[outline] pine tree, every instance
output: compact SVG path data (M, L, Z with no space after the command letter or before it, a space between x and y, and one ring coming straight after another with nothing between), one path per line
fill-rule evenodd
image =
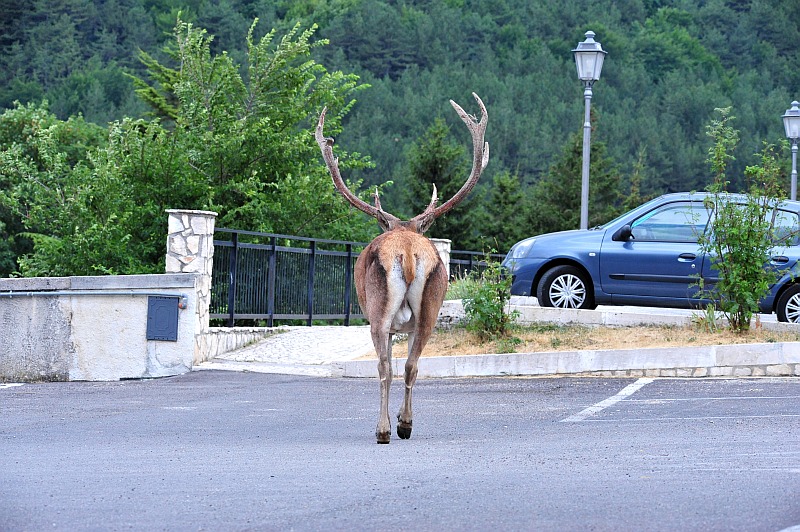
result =
M499 252L505 252L516 242L529 235L529 229L524 223L520 223L524 216L525 196L521 186L519 175L505 171L495 174L486 204L484 208L483 221L480 225L481 229L479 237L483 240L485 250L493 249Z
M582 154L582 136L580 132L576 132L568 138L561 155L551 167L547 175L534 186L529 207L528 218L531 235L578 228L580 224L580 209ZM595 140L591 144L589 195L589 227L607 222L619 213L621 176L618 168L606 154L606 146L603 142Z

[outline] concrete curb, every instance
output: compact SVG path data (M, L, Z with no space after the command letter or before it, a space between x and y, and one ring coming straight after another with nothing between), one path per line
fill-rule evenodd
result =
M418 378L492 376L589 375L623 377L646 377L781 376L800 376L800 342L745 344L625 350L595 350L529 353L493 354L445 357L425 357L420 360ZM377 374L375 359L339 362L343 377L375 378ZM405 358L396 358L392 361L394 374L403 374Z
M618 350L592 350L473 355L445 357L426 357L421 359L418 366L418 378L491 376L592 375L608 377L703 377L726 376L800 376L800 342L745 344ZM518 322L523 324L544 323L622 327L640 325L683 326L692 324L693 311L678 310L607 307L595 310L558 309L518 303L510 305L510 310L520 312ZM353 360L336 363L338 373L345 377L372 378L377 377L376 360ZM796 324L774 322L770 316L759 324L766 331L799 331L800 327ZM445 323L458 323L464 311L459 302L452 301L443 310L451 315L445 317ZM392 362L394 375L402 375L406 358L394 358Z
M717 377L800 376L800 342L770 343L616 350L599 349L576 351L469 355L445 357L426 357L420 360L418 377L425 378L496 376L592 375L610 377ZM366 340L357 335L353 337L328 331L337 327L311 328L300 327L301 335L276 335L260 344L249 346L195 366L194 370L219 370L331 377L377 378L377 359L353 360L367 349L361 344L368 341L368 330L364 333ZM590 326L615 326L623 333L626 326L645 325L676 326L690 325L697 312L671 309L646 309L639 307L601 307L596 310L542 308L529 298L513 298L511 308L520 312L519 323L580 324ZM447 327L455 325L463 318L463 307L460 301L446 301L440 314L440 326ZM761 316L759 326L765 330L800 332L800 325L776 322L774 316ZM400 376L404 370L405 358L393 358L393 373Z

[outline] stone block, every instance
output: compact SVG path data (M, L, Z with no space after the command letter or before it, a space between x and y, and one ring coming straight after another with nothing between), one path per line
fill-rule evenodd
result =
M793 369L787 364L777 364L775 365L770 365L766 366L766 376L774 376L793 375Z
M185 249L191 254L196 255L200 250L200 242L201 236L192 236L186 237L185 242Z
M733 368L727 367L718 366L709 368L708 376L733 376Z
M188 254L186 238L179 235L170 235L168 238L168 252L179 256L183 256Z
M731 366L754 365L776 364L784 362L783 344L779 343L760 343L758 344L745 344L725 345L717 346L716 353L716 365L721 366Z
M168 234L172 234L179 233L185 230L185 226L183 225L181 217L179 216L170 215L168 219Z

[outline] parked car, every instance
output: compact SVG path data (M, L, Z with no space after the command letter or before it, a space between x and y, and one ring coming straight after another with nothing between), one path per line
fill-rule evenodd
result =
M700 298L698 280L701 275L706 287L712 286L718 278L718 271L712 268L713 261L699 248L698 238L708 227L709 213L702 203L707 193L675 193L658 197L603 225L587 230L574 230L541 235L519 241L511 249L502 263L513 276L511 295L536 296L541 306L584 309L591 309L599 305L633 305L653 307L698 308L709 304L709 300ZM800 280L798 263L800 250L796 236L800 230L800 201L782 201L774 213L773 224L777 233L796 237L777 241L769 266L783 273L760 304L761 313L776 313L779 321L800 322Z

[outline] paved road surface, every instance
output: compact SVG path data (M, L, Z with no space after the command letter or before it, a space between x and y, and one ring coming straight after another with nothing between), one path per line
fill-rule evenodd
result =
M379 398L376 380L207 371L172 378L108 383L58 383L0 387L0 530L373 530L377 529L462 530L782 530L800 524L800 390L797 379L675 380L572 378L500 378L423 380L417 385L413 439L376 446L373 436ZM393 387L391 409L399 408L401 386Z

